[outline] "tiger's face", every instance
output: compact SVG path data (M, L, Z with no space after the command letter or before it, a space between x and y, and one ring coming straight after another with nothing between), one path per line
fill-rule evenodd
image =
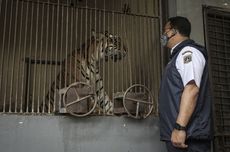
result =
M125 46L120 37L110 34L109 34L106 39L106 45L103 51L104 51L105 60L111 59L115 62L122 59L126 56L127 52L126 46Z
M96 57L96 60L106 59L104 60L107 61L110 59L115 62L120 60L124 58L126 56L127 52L126 46L125 46L120 37L110 34L100 34L98 39L97 37L97 43L99 43L97 50L97 54L93 55Z

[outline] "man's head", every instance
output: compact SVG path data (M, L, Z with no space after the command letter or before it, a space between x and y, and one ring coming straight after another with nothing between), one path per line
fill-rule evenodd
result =
M174 17L170 18L169 18L166 24L165 25L164 29L164 33L161 38L163 45L167 46L167 47L171 48L178 43L184 40L189 38L191 31L191 24L187 18L179 16Z

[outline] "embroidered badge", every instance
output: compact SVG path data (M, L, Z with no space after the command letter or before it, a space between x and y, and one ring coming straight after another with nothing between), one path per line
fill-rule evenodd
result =
M182 58L184 59L184 64L188 63L192 61L192 54L188 54L190 55L186 55Z

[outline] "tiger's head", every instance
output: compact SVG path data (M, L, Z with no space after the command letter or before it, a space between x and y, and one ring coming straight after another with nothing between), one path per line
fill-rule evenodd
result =
M126 46L120 37L115 35L109 34L106 32L105 34L101 33L100 32L98 36L95 35L96 43L97 44L96 48L97 52L96 50L93 55L95 59L95 60L99 61L97 60L105 59L105 61L108 61L110 59L115 62L121 60L125 57L127 53L127 49Z

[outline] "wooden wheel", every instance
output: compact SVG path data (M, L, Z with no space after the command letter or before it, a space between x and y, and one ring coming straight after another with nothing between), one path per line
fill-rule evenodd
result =
M70 85L65 92L63 96L64 104L66 111L72 115L79 117L83 117L88 115L92 113L94 110L97 104L96 100L95 99L95 93L93 92L93 88L88 84L84 82L77 82Z
M144 118L148 117L151 113L153 109L154 105L153 101L153 97L150 91L146 86L139 84L134 84L125 91L123 98L123 105L125 109L129 116L134 118L137 119Z

